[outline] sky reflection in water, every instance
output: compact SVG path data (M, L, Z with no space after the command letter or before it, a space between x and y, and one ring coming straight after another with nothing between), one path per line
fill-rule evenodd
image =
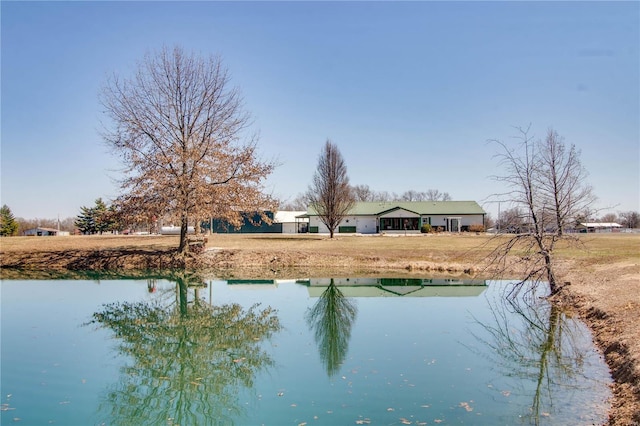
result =
M481 286L439 281L343 279L272 281L220 281L175 274L164 279L144 280L2 281L2 424L20 420L21 424L140 424L141 418L145 424L462 424L591 424L605 421L608 373L584 326L537 298L510 302L501 297L505 282Z

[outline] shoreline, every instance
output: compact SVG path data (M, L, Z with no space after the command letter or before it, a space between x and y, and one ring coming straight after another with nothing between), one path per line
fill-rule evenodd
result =
M295 245L288 248L243 248L237 241L229 240L237 246L209 247L203 254L189 259L176 258L172 248L145 247L74 249L33 251L1 249L2 261L1 277L5 279L25 273L35 276L61 277L68 272L86 271L134 274L143 271L185 267L207 274L217 274L222 277L232 277L241 275L245 278L260 277L285 278L289 276L303 274L309 275L344 273L360 275L379 275L390 274L410 277L433 275L473 277L482 271L490 273L488 268L479 266L478 259L465 252L466 257L436 254L426 259L409 259L405 256L385 257L379 253L359 250L357 254L333 253L331 247L323 253L299 249ZM640 266L633 252L630 259L615 262L595 261L591 256L584 259L562 259L557 272L564 283L563 289L550 300L579 317L591 331L594 342L604 357L613 379L611 403L607 425L640 425L640 419L640 306ZM327 240L319 240L313 244L332 244Z

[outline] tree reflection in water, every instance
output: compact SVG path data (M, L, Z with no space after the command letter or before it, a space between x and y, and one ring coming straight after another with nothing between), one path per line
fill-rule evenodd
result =
M493 319L493 324L478 322L489 334L490 338L484 338L474 334L477 339L487 346L495 356L492 361L505 377L516 378L522 386L519 391L521 395L531 395L531 404L528 410L521 414L533 424L539 425L542 418L550 416L553 411L554 396L569 389L575 389L584 364L585 356L577 340L583 335L577 323L571 320L555 305L534 294L515 297L499 297L498 301L490 302Z
M314 334L321 359L330 378L339 371L348 351L348 346L351 334L351 330L357 314L357 307L352 300L346 298L331 278L330 284L317 301L307 312L306 317L307 323Z
M108 424L233 424L235 419L244 412L237 398L241 390L253 388L254 375L275 363L261 347L261 342L281 328L275 311L270 308L261 309L257 304L246 310L236 304L209 306L196 295L192 300L188 300L189 289L203 287L203 280L197 276L176 272L169 279L176 282L176 297L172 303L167 303L165 294L160 294L155 302L122 302L105 305L102 311L94 313L91 323L112 330L119 341L117 351L133 360L121 369L121 379L108 393L100 409Z

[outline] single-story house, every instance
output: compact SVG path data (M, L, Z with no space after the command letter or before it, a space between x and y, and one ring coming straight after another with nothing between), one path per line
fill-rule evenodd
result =
M67 231L62 231L57 229L51 228L41 227L38 227L25 230L24 233L25 236L68 236L71 234Z
M623 226L617 223L591 222L587 222L585 223L580 223L576 228L581 232L596 233L611 232L615 232L619 231Z
M449 232L467 231L471 225L483 225L486 213L475 201L425 201L423 202L357 202L343 219L335 231L339 233L358 233L365 234L388 233L419 233L422 226L427 223L433 228L437 228ZM309 207L305 217L309 218L309 233L329 233L328 229L322 222L317 212L313 207Z

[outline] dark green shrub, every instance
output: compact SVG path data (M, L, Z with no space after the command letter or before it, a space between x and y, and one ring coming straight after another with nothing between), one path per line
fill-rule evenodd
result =
M432 228L430 224L423 224L420 229L421 233L430 233L432 232Z

